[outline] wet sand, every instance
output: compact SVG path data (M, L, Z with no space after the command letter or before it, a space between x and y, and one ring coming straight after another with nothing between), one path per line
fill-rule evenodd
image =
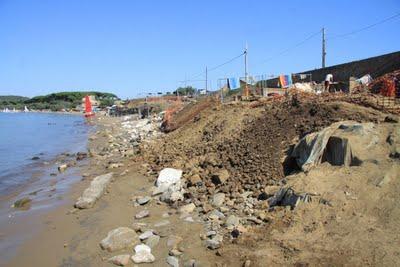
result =
M113 169L114 178L105 195L91 209L83 210L73 209L73 204L90 182L91 178L107 172L104 168L104 162L91 158L87 166L81 167L81 172L86 174L89 178L74 184L64 198L64 204L47 213L37 215L32 220L38 227L38 231L20 247L16 256L9 261L5 266L114 266L106 260L113 255L126 254L134 254L132 249L128 249L111 253L101 250L99 243L107 234L112 229L123 226L131 227L134 222L141 222L146 223L148 229L153 229L160 233L161 239L158 245L151 250L157 261L151 264L140 264L144 266L166 266L166 259L169 250L166 244L169 235L180 235L183 239L184 254L180 259L181 264L186 261L193 258L201 262L203 266L208 266L217 261L218 257L215 253L205 250L202 241L199 236L203 229L203 224L197 216L193 215L194 222L188 222L181 219L179 214L164 203L159 203L154 199L144 206L135 207L130 199L134 196L146 196L151 195L151 188L156 177L143 172L142 162L136 163L128 159L123 160L124 167ZM99 124L98 134L102 129L106 128L120 118L107 118ZM93 148L104 144L106 138L99 134L97 139L90 141L89 147ZM151 216L140 220L134 220L134 215L144 209L148 209ZM165 226L157 227L153 225L165 221L170 222ZM27 222L26 227L30 227L31 222ZM132 261L129 266L134 266ZM166 217L167 212L171 215Z

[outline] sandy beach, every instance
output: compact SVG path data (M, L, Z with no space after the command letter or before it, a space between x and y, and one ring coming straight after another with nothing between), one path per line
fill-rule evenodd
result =
M122 160L123 167L112 169L115 177L104 196L97 202L94 208L86 210L73 209L73 204L90 182L90 178L111 171L106 168L103 162L95 158L90 158L88 164L79 168L82 175L86 177L73 185L64 197L64 203L49 212L42 212L33 216L32 219L37 229L27 241L18 250L16 256L4 266L113 266L106 260L116 253L106 253L100 249L99 243L109 231L117 227L124 226L131 227L134 222L133 215L144 209L142 206L134 207L131 197L148 194L157 175L149 175L143 167L143 163L135 163L128 159ZM168 222L167 224L154 229L160 232L161 240L154 254L157 260L153 264L165 265L165 259L164 255L168 255L169 250L165 243L168 235L174 233L182 237L188 245L185 255L186 259L196 258L202 262L213 262L214 255L204 250L201 240L195 232L199 233L202 229L201 222L186 222L182 222L175 210L157 201L153 201L146 205L145 209L150 211L151 216L140 221L149 225ZM116 125L120 125L122 118L101 117L101 120L95 119L97 130L89 141L89 150L96 150L108 143L108 139L104 135L104 129L119 131ZM17 229L21 230L32 225L30 222ZM132 254L132 249L125 251ZM117 254L125 252L120 250Z

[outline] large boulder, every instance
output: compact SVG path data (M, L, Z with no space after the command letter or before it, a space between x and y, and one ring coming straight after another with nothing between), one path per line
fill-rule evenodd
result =
M127 227L119 227L108 232L107 237L103 239L100 243L101 248L110 252L112 252L126 248L131 247L132 247L139 242L139 238L134 230Z
M81 197L80 196L75 204L76 209L77 208L84 209L91 208L94 204L103 194L107 186L111 181L113 174L114 173L109 173L107 174L101 175L94 178L90 185L83 193Z

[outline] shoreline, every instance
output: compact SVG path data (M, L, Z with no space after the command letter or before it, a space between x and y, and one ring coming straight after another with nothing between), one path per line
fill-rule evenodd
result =
M155 174L150 174L142 159L132 155L115 159L120 165L112 168L113 160L109 162L101 152L107 147L113 147L113 141L123 130L124 119L116 117L97 117L94 123L98 126L95 133L89 138L88 149L94 155L88 159L88 164L79 171L87 177L71 186L65 197L64 204L45 214L40 219L42 226L40 231L22 245L18 251L16 256L8 262L7 266L103 266L116 266L107 261L111 256L121 254L121 250L114 253L101 250L99 243L107 234L111 230L121 226L132 227L132 219L135 214L145 209L150 211L151 216L139 221L163 234L160 241L153 253L156 258L155 266L166 265L165 258L169 251L166 241L168 235L179 235L190 244L191 254L183 258L187 261L193 258L203 263L209 263L218 261L216 254L204 249L203 241L192 232L201 233L204 226L200 218L195 214L191 220L183 220L178 212L168 205L153 200L144 207L133 205L132 199L137 196L150 195L155 178ZM75 202L89 184L92 178L113 171L114 176L104 195L98 200L92 208L80 210L73 207ZM127 249L125 253L132 254L132 249ZM47 251L46 256L41 253Z
M2 192L1 199L0 211L2 215L1 220L0 245L3 255L0 261L0 267L16 256L17 252L22 245L41 231L40 218L64 205L68 196L70 189L78 182L82 179L81 173L88 163L88 159L76 161L76 153L82 150L74 144L68 147L64 151L64 152L42 156L42 153L39 160L31 160L31 162L27 159L22 168L8 169L7 176L12 178L28 176L29 179L13 182L6 186ZM25 206L20 208L12 207L16 200L29 199L30 202ZM90 135L95 131L88 129L85 137L80 139L86 144L83 151L87 151L88 144ZM59 172L57 167L63 164L70 164L66 171Z

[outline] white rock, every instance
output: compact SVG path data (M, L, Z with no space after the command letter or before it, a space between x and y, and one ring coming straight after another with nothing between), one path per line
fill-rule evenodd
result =
M143 210L141 211L135 215L135 218L138 219L144 218L150 216L150 214L148 210Z
M138 253L142 251L145 251L151 253L151 248L148 246L144 244L138 244L140 245L136 245L134 249L136 253Z
M83 193L81 197L80 196L75 204L76 209L77 208L84 209L91 208L94 204L103 194L107 186L111 181L113 174L114 173L109 173L107 174L101 175L94 178L90 185Z
M134 245L138 242L138 238L136 232L133 230L127 227L119 227L108 232L107 237L102 240L100 244L101 248L111 252L129 247Z
M170 266L175 267L179 267L179 261L176 257L172 256L168 256L167 258L167 262Z
M153 234L154 233L150 230L149 230L145 232L140 235L139 238L141 240L145 240L152 236Z
M133 256L131 258L133 262L138 264L141 263L151 263L155 261L155 257L149 252L144 250L137 253Z
M167 186L167 188L171 185L176 183L179 182L182 176L182 170L175 169L171 168L165 168L160 172L156 182L157 187L160 187Z
M128 265L130 257L130 255L129 254L125 254L123 255L119 255L109 258L108 261L118 266L123 266Z

